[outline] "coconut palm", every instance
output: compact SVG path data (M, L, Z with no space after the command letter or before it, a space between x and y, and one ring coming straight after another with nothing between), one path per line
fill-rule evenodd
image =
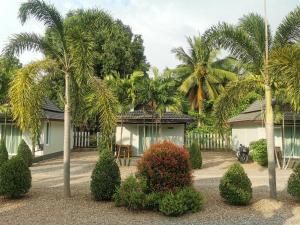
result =
M226 114L231 109L235 108L241 98L256 88L263 88L265 92L266 104L266 119L265 123L266 127L266 134L268 142L268 149L270 184L270 196L276 199L276 184L274 154L274 133L272 99L272 88L274 83L269 74L268 69L268 53L285 45L296 41L300 34L300 7L298 7L287 15L279 26L273 39L271 35L270 28L267 24L267 20L260 15L252 13L241 18L237 25L233 25L225 23L220 23L207 31L205 36L207 41L217 46L229 50L232 55L244 65L244 70L251 74L246 78L244 77L228 86L226 90L220 97L215 107L216 115L224 115L219 117L223 122L227 119ZM225 108L226 106L226 111L222 112ZM229 103L226 100L230 99Z
M198 110L200 116L203 112L204 108L204 101L209 99L213 100L217 98L219 94L223 91L224 87L224 82L226 85L227 81L236 80L236 74L230 71L227 71L216 65L218 65L216 57L217 52L210 47L205 41L203 37L199 36L200 37L186 38L189 45L188 53L181 47L171 50L182 63L177 69L181 73L185 74L185 79L180 87L180 90L187 95L193 108ZM201 124L199 120L199 127Z
M21 4L19 11L19 17L23 25L31 16L46 25L47 30L57 37L55 46L42 36L34 33L23 33L17 34L11 37L9 43L5 49L5 53L18 55L27 50L34 51L39 51L50 57L60 71L58 73L64 76L65 90L63 97L65 118L64 116L64 192L66 197L71 196L70 187L70 129L71 123L70 118L72 106L71 102L77 102L70 98L73 97L82 99L86 94L83 87L88 85L90 79L93 75L93 48L94 44L89 36L75 26L64 27L63 18L53 5L48 4L41 0L30 0ZM110 117L110 105L106 102L102 102L104 112L100 112L100 123L107 124L111 122L108 118ZM26 116L20 116L19 119L21 122L25 122ZM18 99L23 108L25 104L22 99ZM71 89L76 89L77 93L71 93ZM43 75L43 71L39 71L40 76ZM27 112L23 111L20 115L23 115ZM11 99L16 99L13 95ZM97 100L101 101L102 97Z

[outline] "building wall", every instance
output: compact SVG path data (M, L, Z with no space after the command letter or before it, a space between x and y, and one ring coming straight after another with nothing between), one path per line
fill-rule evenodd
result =
M266 138L265 127L260 125L252 124L254 125L233 125L232 128L232 146L233 150L236 150L239 146L240 144L244 145L248 147L251 142L256 141L263 138ZM280 147L282 150L282 136L281 127L279 126L274 128L275 147Z
M64 141L64 122L62 121L49 121L50 126L49 127L49 134L48 145L46 142L47 127L47 123L46 120L43 124L43 126L41 138L41 142L43 141L44 146L44 150L43 155L46 155L52 153L59 152L63 151ZM71 127L70 142L70 148L73 148L73 130Z
M141 149L140 139L140 135L144 134L140 132L143 131L144 124L123 124L122 144L127 145L131 145L133 150L133 153L135 156L140 155L143 153L143 149ZM169 140L175 144L183 146L184 144L184 125L182 124L162 124L161 127L158 132L158 141L167 140ZM121 127L119 124L116 129L116 144L121 144ZM147 148L151 144L150 137L147 143ZM147 126L152 127L148 124ZM155 124L154 126L154 131L155 129ZM149 129L152 130L151 128Z
M136 124L123 124L123 130L122 130L120 125L117 126L116 131L116 144L121 144L121 129L122 131L122 144L125 145L130 145L132 146L133 154L136 155L138 154L139 143L138 132L138 125Z

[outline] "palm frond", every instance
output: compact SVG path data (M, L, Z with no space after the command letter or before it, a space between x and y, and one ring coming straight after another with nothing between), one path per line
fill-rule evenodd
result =
M252 13L249 14L244 16L239 20L239 22L238 27L247 32L247 33L252 40L253 43L258 46L262 55L264 54L265 50L265 25L264 18L258 14ZM272 41L272 37L270 28L268 25L268 29L269 45L271 45Z
M184 63L185 64L193 65L191 64L193 64L193 60L192 59L185 51L182 47L180 47L172 49L172 53L174 53L176 55L177 59Z
M12 36L9 41L9 44L5 46L4 50L3 51L4 54L13 55L19 55L23 53L25 51L40 51L43 53L46 51L48 51L55 55L56 53L53 49L41 36L34 33L21 33ZM57 57L60 58L60 56Z
M90 92L86 95L85 99L86 105L86 111L89 117L99 116L100 128L105 137L110 137L110 136L114 129L116 124L116 115L118 111L118 104L117 100L109 88L105 84L104 82L96 78L92 77L89 81L89 84L91 88Z
M260 90L264 88L264 83L261 77L259 76L248 76L244 78L241 78L238 80L230 82L226 87L224 92L222 92L222 93L216 101L214 107L214 115L217 119L217 126L222 127L223 127L228 118L230 117L235 108L237 108L242 99L246 97L248 93L252 92L256 90Z
M225 23L219 23L218 25L211 27L207 32L206 30L205 36L206 42L210 43L216 46L221 47L230 51L232 55L246 64L251 64L255 65L256 72L260 70L263 64L263 56L260 50L257 45L253 42L247 33L242 29L238 27Z
M273 82L277 84L279 89L284 87L285 92L285 96L287 96L287 99L292 107L293 107L295 111L300 112L300 88L299 90L300 82L300 48L296 45L288 45L283 48L279 48L273 51L271 55L270 66L272 77Z
M282 47L286 44L288 44L295 43L300 37L300 8L299 6L287 15L279 26L276 32L274 40L274 47L277 48Z
M42 109L42 105L45 97L42 84L40 86L40 80L43 75L49 68L53 68L53 61L44 60L46 61L39 61L28 65L18 70L11 83L9 91L9 100L11 107L13 119L17 122L18 126L24 131L30 131L33 137L37 137L40 131L41 127Z
M19 15L18 15L20 19L22 24L24 24L31 16L38 20L39 21L43 22L45 26L52 28L54 28L59 34L61 38L61 40L64 40L64 32L63 19L59 12L56 9L53 4L48 4L42 0L30 0L26 2L21 4L21 6L19 10Z

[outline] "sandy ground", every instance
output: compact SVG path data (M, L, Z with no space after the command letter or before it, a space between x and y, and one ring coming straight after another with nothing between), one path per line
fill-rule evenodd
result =
M76 224L80 225L87 224L108 224L113 225L122 224L127 225L132 224L137 225L152 224L150 225L185 224L214 224L231 225L236 224L240 225L247 224L251 225L258 224L267 224L278 225L276 224L295 225L300 224L300 204L295 202L286 194L286 183L291 170L277 170L278 201L273 201L268 198L268 181L267 170L253 163L243 165L251 180L253 185L253 199L251 205L244 207L231 206L227 204L219 197L218 188L219 180L226 170L235 160L234 155L230 153L208 152L203 153L204 164L202 169L194 171L194 185L205 196L205 206L202 211L194 214L188 214L178 218L172 218L166 217L158 213L145 211L139 212L131 212L123 208L116 208L112 202L95 202L90 199L89 184L91 172L97 160L97 152L76 152L72 153L71 172L72 198L65 200L63 197L63 177L62 158L44 161L36 164L31 168L33 181L30 193L24 198L17 200L11 200L0 198L0 224L22 224L26 225L43 224L63 224L72 225ZM136 171L135 165L128 167L121 167L121 174L123 179Z

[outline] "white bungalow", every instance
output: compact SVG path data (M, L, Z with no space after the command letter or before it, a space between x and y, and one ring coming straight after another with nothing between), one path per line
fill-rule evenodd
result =
M256 141L263 138L266 138L264 119L265 101L261 101L257 100L252 104L244 111L240 114L232 118L228 121L232 129L232 136L233 150L237 149L240 144L247 146L253 141ZM289 110L289 107L285 107L282 120L278 122L275 122L274 127L275 147L281 151L283 158L300 158L300 114L295 114Z
M41 135L37 143L36 148L36 156L49 156L54 154L58 154L63 151L63 146L64 134L63 136L64 128L64 112L58 108L55 104L48 100L46 100L43 106L42 111L43 109L42 126ZM21 132L21 131L16 124L9 115L5 120L5 115L0 114L0 135L2 139L6 135L6 145L9 155L16 155L18 146L23 138L32 150L32 145L29 132Z
M138 156L142 155L147 148L153 143L164 140L168 140L178 145L183 146L185 142L185 136L186 124L193 121L193 118L187 115L180 113L171 112L167 112L163 113L162 117L159 117L150 111L136 110L127 113L123 115L118 117L118 124L116 130L116 144L129 147L132 151L132 156Z

